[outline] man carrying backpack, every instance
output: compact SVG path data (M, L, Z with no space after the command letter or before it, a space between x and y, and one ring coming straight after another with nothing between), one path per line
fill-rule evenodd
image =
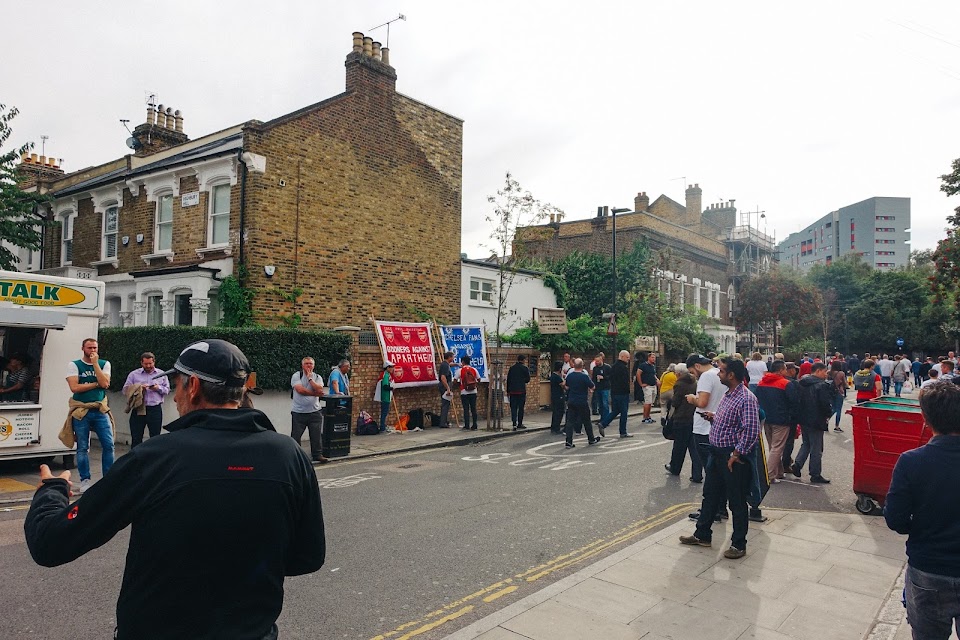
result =
M477 430L478 426L477 409L477 402L479 375L476 369L471 366L471 360L470 356L465 355L461 357L461 367L456 376L459 381L461 393L461 401L464 417L464 425L462 429Z
M800 398L799 407L799 417L803 438L803 442L791 470L794 476L801 477L801 469L809 456L809 461L810 483L821 484L829 484L829 480L823 477L821 464L822 458L824 433L828 428L828 421L833 412L833 390L827 380L827 366L821 362L812 364L811 372L799 381Z
M882 395L882 383L881 376L874 371L875 361L868 358L861 363L861 369L857 371L853 378L854 389L857 391L856 399L857 405Z

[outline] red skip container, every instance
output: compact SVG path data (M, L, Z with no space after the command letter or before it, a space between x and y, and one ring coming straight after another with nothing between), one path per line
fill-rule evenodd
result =
M899 457L903 452L917 448L927 443L933 435L931 430L925 426L919 406L897 405L874 401L870 401L854 406L846 412L852 416L854 451L853 489L857 496L856 509L863 514L879 514L890 486L893 470Z

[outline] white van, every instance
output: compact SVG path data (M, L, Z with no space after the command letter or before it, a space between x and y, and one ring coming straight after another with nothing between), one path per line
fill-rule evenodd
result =
M25 360L29 381L24 386L23 393L0 393L0 461L27 458L49 458L64 454L66 464L72 464L74 451L65 447L57 437L66 420L70 393L66 378L67 362L80 358L82 341L86 338L97 338L100 318L104 312L104 283L100 281L66 278L37 274L0 271L0 354L4 368L13 355L18 360ZM3 370L0 374L0 391L9 386L10 379L23 379L23 373L13 377L13 371Z

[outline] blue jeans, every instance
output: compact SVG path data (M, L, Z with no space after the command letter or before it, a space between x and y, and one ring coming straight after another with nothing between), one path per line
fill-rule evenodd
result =
M952 625L960 634L960 578L945 576L919 571L908 564L905 579L905 590L907 618L915 640L946 640L950 635Z
M890 389L891 381L891 377L885 377L881 376L883 394L888 396Z
M905 382L900 382L894 381L894 385L895 395L900 398L904 383Z
M390 407L391 402L387 401L388 402L380 402L381 411L380 412L380 419L379 428L381 432L385 431L387 427L387 419L389 415Z
M605 428L610 425L615 417L619 416L619 435L627 435L627 427L626 429L630 399L630 394L624 394L622 395L616 394L611 396L612 410L607 412L607 416L601 419L601 423Z
M840 394L836 394L833 399L833 409L835 416L835 426L839 426L843 409L844 396Z
M594 392L595 396L599 396L598 404L599 404L600 417L601 423L605 423L608 420L610 412L610 389L600 390Z
M77 446L77 466L81 481L91 478L89 455L90 434L91 429L96 433L102 449L102 471L105 476L114 462L114 442L112 429L109 417L105 414L95 410L87 411L86 415L82 420L73 419L73 428L76 436Z

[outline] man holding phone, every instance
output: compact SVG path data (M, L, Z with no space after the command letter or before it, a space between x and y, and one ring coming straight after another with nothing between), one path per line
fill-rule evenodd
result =
M711 546L713 515L725 498L728 502L733 521L733 531L730 548L722 555L729 559L742 558L746 553L746 536L748 528L748 514L747 499L750 489L751 467L744 459L756 446L760 433L759 408L756 398L743 383L746 377L746 368L742 361L726 357L721 363L718 377L727 390L715 412L705 412L703 417L712 423L709 439L710 453L707 461L703 500L694 536L680 536L680 542L686 545Z

